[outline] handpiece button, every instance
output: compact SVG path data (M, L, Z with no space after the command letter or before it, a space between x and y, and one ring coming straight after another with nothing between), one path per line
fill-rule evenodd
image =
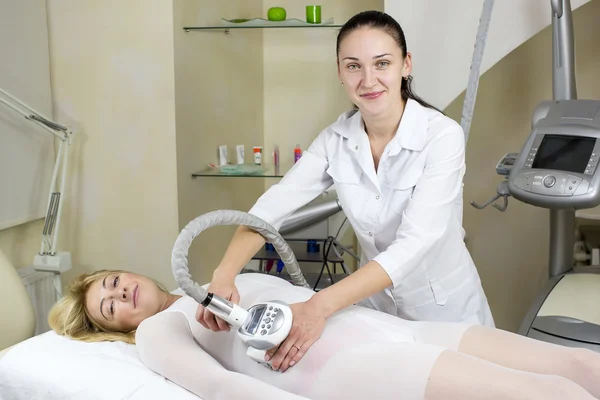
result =
M543 184L544 182L544 186L548 187L546 188L551 188L556 182L556 178L553 176L548 176L544 179Z

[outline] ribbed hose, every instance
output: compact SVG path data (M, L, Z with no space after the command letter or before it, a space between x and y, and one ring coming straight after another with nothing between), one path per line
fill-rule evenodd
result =
M284 264L292 280L295 285L310 288L303 275L293 252L289 246L274 227L256 216L236 210L219 210L204 214L189 222L176 239L172 254L172 268L177 284L186 294L195 299L198 303L202 303L209 294L206 290L193 281L189 272L187 256L189 248L194 238L207 229L215 226L226 225L242 225L247 226L262 235L268 242L272 243Z

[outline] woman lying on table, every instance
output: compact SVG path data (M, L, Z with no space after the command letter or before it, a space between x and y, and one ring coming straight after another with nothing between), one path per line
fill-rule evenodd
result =
M298 364L275 371L257 363L246 355L246 348L235 332L214 332L202 326L195 318L198 303L190 297L170 294L148 277L122 271L98 271L75 280L51 312L50 325L57 333L86 342L118 340L136 344L141 359L149 368L204 399L366 399L447 400L496 399L559 400L600 398L600 355L592 351L558 346L477 324L409 321L364 307L351 306L335 313L325 320L322 334ZM234 280L240 295L240 306L246 309L259 302L279 300L289 303L309 301L315 293L308 289L295 286L275 276L260 274L240 274Z

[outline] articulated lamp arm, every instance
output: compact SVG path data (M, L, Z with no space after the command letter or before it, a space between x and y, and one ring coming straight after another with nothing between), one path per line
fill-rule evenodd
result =
M60 141L52 176L48 199L47 213L42 234L40 253L34 257L34 268L59 273L70 269L70 254L66 253L57 254L57 242L61 219L62 203L61 198L65 192L67 178L66 174L68 163L68 149L72 143L73 133L69 127L56 123L4 90L0 88L0 102L23 116L29 121L51 134ZM59 298L61 294L60 285L55 284ZM61 174L60 188L57 184L59 169Z

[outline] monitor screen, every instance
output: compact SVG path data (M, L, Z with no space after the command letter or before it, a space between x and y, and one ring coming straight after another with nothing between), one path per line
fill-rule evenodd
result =
M579 173L584 173L589 160L594 148L596 140L595 138L575 136L557 135L550 135L546 134L543 139L540 145L532 165L533 168L558 170Z

